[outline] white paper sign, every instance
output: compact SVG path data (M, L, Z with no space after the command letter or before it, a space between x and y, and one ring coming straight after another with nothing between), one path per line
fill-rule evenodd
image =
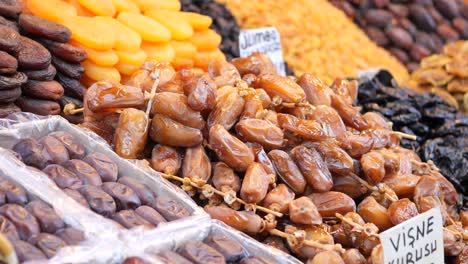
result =
M410 219L380 234L380 238L383 248L384 260L384 264L444 264L443 231L442 216L439 208L435 208Z
M266 54L273 62L278 72L284 76L286 75L285 70L285 66L283 57L281 44L279 32L273 27L265 27L267 28L262 28L247 30L241 30L239 37L239 45L240 57L246 57L250 55L254 52L261 52Z

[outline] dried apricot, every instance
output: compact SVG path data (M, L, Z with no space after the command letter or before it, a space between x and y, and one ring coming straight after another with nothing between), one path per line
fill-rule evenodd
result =
M97 1L93 0L78 0L79 3L84 7L92 12L97 15L108 16L114 16L116 12L116 9L112 1L113 0L101 0Z
M101 50L97 50L84 46L77 42L72 40L71 44L77 47L82 48L86 51L87 55L87 59L98 65L103 66L112 66L116 64L119 60L119 59L115 51L111 49L102 51Z
M117 55L120 63L130 64L134 65L138 65L138 66L144 63L147 57L146 53L141 49L140 49L135 52L117 51L116 52Z
M72 32L72 38L83 45L87 47L99 50L107 50L113 48L116 42L116 36L113 30L109 30L108 25L101 20L96 18L82 17L76 17L69 17L63 20L64 25L69 28Z
M181 9L181 5L179 1L180 0L133 0L133 2L137 4L139 8L143 11L146 11L152 9L161 9L174 11L178 11Z
M171 11L156 9L158 10L150 10L145 12L145 15L155 20L163 25L170 30L172 35L172 39L177 40L182 40L189 39L194 33L194 32L191 26L178 11Z
M121 77L119 72L116 68L99 66L93 63L88 60L82 62L82 64L85 69L85 75L92 79L96 81L107 80L111 80L116 82L120 82Z
M195 57L197 50L197 48L189 42L183 41L170 41L170 45L174 48L176 58L185 58L190 59Z
M152 19L139 14L132 13L128 12L122 12L117 16L117 20L121 22L140 34L140 35L143 40L155 42L168 42L171 38L171 32L165 27L156 21Z
M116 64L115 67L121 74L127 75L131 75L136 72L136 71L140 69L140 65L129 64L121 62L120 62Z
M178 70L185 69L189 69L194 67L194 60L180 57L175 57L171 64L174 68L174 69Z
M78 16L90 17L94 17L96 15L81 5L78 1L79 0L66 0L66 2L73 6L76 9Z
M221 36L214 31L210 29L206 30L200 31L196 31L193 35L189 40L193 45L195 45L198 51L211 51L215 49L220 45L221 41Z
M115 19L110 17L99 17L95 18L98 19L104 23L110 28L114 31L116 38L114 48L117 50L132 52L139 50L142 40L139 34L133 30L129 27Z
M27 0L27 7L33 14L37 16L54 22L59 23L65 18L77 16L77 11L74 6L60 0Z
M226 60L224 54L218 49L212 51L201 52L197 52L194 59L195 65L197 67L207 70L210 62L216 60L220 60L224 61Z
M141 46L141 47L145 52L147 54L147 58L151 60L162 61L171 62L174 60L175 56L175 51L173 47L171 45L167 44L160 44L145 42L143 42Z
M140 10L137 4L130 0L112 0L113 3L116 8L117 12L125 12L140 13Z
M212 23L212 19L211 17L192 12L180 12L180 13L184 18L192 27L193 29L198 30L204 30L208 29L211 25Z

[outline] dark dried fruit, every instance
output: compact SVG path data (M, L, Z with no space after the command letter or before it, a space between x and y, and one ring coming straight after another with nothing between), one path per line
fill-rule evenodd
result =
M22 92L21 93L21 88L18 87L16 88L5 90L0 90L0 102L3 103L10 103L14 102L21 96Z
M13 113L19 112L22 110L14 104L12 103L9 104L4 104L0 105L0 118L4 118Z
M87 54L85 50L79 47L76 47L70 44L66 43L61 43L53 41L46 39L40 39L39 42L43 44L52 54L53 55L68 62L74 63L78 63L86 59L87 58Z
M16 19L18 16L22 11L22 1L20 0L2 0L0 3L0 15L3 16L14 19Z
M37 81L30 80L26 84L22 85L23 94L40 99L53 100L57 100L61 98L64 94L64 90L62 86L58 82L54 81Z
M0 51L0 74L9 74L7 75L15 74L18 66L17 60L14 57L3 51Z
M87 89L83 86L79 80L71 78L66 75L59 72L59 73L56 74L56 80L63 86L65 93L65 94L77 99L83 99Z
M51 62L51 55L49 51L43 46L37 42L31 39L20 36L20 45L18 51L16 55L18 61L18 65L20 69L29 70L39 70L47 68Z
M81 64L77 63L70 63L63 60L55 56L52 56L52 62L55 67L57 70L57 72L61 73L71 78L79 80L82 76L85 70L83 66Z
M67 28L59 24L41 18L33 15L22 14L19 18L19 25L21 29L29 35L46 38L55 41L65 43L69 42L71 38L71 31Z
M51 63L47 68L39 70L26 70L22 71L28 78L29 80L44 81L52 81L55 77L57 72L55 68Z
M413 44L413 40L411 35L405 30L401 28L397 27L391 27L385 31L387 35L393 43L399 47L400 47L407 50L410 49Z

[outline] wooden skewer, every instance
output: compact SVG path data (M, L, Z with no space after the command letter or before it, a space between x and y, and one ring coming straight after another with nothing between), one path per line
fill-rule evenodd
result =
M328 244L324 244L311 240L305 240L301 242L304 244L304 245L321 249L328 251L336 251L339 253L343 253L346 251L342 248L341 244L332 244L334 245ZM273 235L287 239L287 240L292 239L296 239L293 235L283 232L277 229L273 229L268 232Z
M203 189L205 185L209 185L214 193L220 196L225 197L227 194L224 192L218 190L212 186L208 184L204 184L202 185L194 182L189 178L182 178L177 176L159 172L163 177L169 180L173 180L178 181L182 183L187 183L187 182L193 187L199 189ZM262 206L257 205L253 205L254 207L259 210L266 213L274 215L277 217L282 217L283 215L282 213L275 211L272 210ZM251 205L252 205L246 202L241 199L236 197L235 200L236 201L246 206Z

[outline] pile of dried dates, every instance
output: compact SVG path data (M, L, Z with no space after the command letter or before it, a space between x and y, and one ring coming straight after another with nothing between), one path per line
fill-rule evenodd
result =
M22 14L22 1L5 1L0 4L0 114L3 117L13 112L24 111L41 115L60 114L62 107L68 103L72 103L82 107L82 100L86 89L79 81L84 71L80 63L86 58L86 52L69 44L71 33L66 27L28 14ZM75 115L70 117L72 122L79 122L83 116Z
M468 112L468 41L460 41L444 46L443 54L437 54L424 58L421 62L421 67L412 74L408 85L416 90L424 92L432 92L439 95L445 100L453 105L462 112Z
M169 63L147 62L132 78L130 87L110 82L97 82L89 88L84 101L85 127L97 132L111 143L118 154L126 158L147 158L154 169L189 193L211 216L266 243L311 263L321 263L326 259L332 259L334 263L382 263L382 253L378 233L434 207L441 209L445 223L444 234L446 238L444 246L446 256L454 260L466 257L468 250L462 252L466 242L463 228L468 224L468 212L456 210L460 200L455 188L438 170L433 164L424 163L414 151L399 147L400 139L412 136L393 131L390 123L382 115L372 112L361 114L360 109L352 105L358 98L358 81L336 80L330 88L309 73L296 78L279 76L267 55L256 53L248 57L233 59L231 63L218 61L210 64L207 73L195 68L175 71ZM144 92L156 93L148 99L144 97Z
M194 241L188 242L179 248L178 252L167 250L158 253L155 257L162 261L162 263L168 263L185 264L198 263L223 264L228 263L251 264L264 264L275 263L265 257L247 256L247 255L242 245L236 241L222 234L215 234L207 237L203 242L199 241ZM130 257L124 260L123 264L148 264L150 263L139 257Z
M408 1L394 0L372 0L368 1L354 0L332 0L333 4L344 11L358 25L366 32L368 36L380 46L384 47L393 55L408 67L410 71L417 69L421 59L434 53L441 53L444 44L468 38L468 4L462 0L425 0L421 1L413 0Z
M371 79L361 80L358 94L359 104L363 106L363 111L371 111L380 113L392 122L394 129L406 133L416 135L418 140L410 140L404 139L400 142L402 146L413 150L425 161L431 161L437 166L441 173L451 181L464 197L464 207L468 208L468 163L468 122L468 118L451 105L435 94L425 93L420 94L411 90L399 86L388 71L381 71Z
M84 148L74 136L66 132L58 131L50 134L38 140L30 138L21 140L11 149L17 153L25 164L42 170L61 189L68 195L82 205L105 217L112 219L124 227L129 228L142 225L149 228L154 228L160 223L174 220L189 216L187 209L172 199L165 197L157 196L147 185L132 177L118 175L118 165L106 156L99 153L92 153L86 154Z
M24 189L16 184L0 177L0 190L1 194L0 213L0 232L10 241L13 246L19 261L22 263L27 261L51 259L57 253L59 249L68 245L76 245L85 240L84 233L80 230L67 226L62 219L51 206L40 200L32 200L28 199L28 195Z

